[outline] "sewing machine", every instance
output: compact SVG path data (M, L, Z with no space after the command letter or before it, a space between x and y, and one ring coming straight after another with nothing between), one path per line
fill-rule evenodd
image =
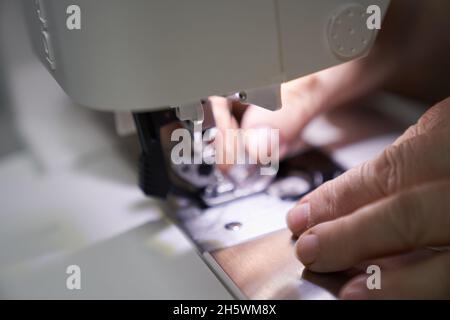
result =
M66 93L80 105L104 111L132 113L141 148L139 167L139 185L145 194L166 199L166 212L185 232L195 244L205 261L236 298L333 298L340 279L332 278L325 286L307 278L299 280L303 267L293 256L290 235L285 229L284 215L297 199L326 181L335 177L350 166L339 162L332 156L333 150L308 143L285 160L276 174L262 177L257 170L244 169L244 179L228 176L210 164L177 165L171 162L169 137L160 133L166 128L187 128L195 141L195 126L201 124L201 135L213 135L215 123L207 97L216 95L273 110L281 106L280 83L367 55L376 38L378 30L369 28L367 22L371 14L367 7L377 5L383 18L389 4L389 0L325 1L274 0L222 1L194 0L181 2L174 0L135 0L131 1L109 0L35 0L24 2L34 47L42 62ZM80 28L68 28L67 22L77 12ZM263 253L268 241L272 244L272 252ZM69 11L68 6L75 6L78 11ZM359 133L364 137L367 132L367 127ZM265 255L265 268L260 255ZM325 130L319 125L316 132Z

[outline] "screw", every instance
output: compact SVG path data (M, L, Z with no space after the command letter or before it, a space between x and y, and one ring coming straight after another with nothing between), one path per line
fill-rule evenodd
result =
M243 102L247 100L247 96L246 92L242 91L240 92L239 93L239 99L242 103Z
M238 222L230 222L232 223L228 223L225 225L225 229L232 231L239 231L241 229L242 225L242 223Z

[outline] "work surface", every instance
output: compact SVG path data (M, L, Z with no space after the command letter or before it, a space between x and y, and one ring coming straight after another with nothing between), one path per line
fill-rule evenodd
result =
M294 240L289 230L280 230L257 239L227 249L219 250L213 253L213 257L241 291L245 297L252 299L329 299L334 297L338 292L345 279L344 275L335 274L323 275L314 274L305 270L303 265L298 261L294 254ZM316 284L326 290L317 290Z
M320 275L306 271L301 263L296 258L294 252L294 240L285 226L285 216L292 203L279 204L268 195L256 195L246 199L240 200L217 209L204 210L203 215L186 220L180 219L179 223L198 248L207 263L235 297L243 299L334 299L348 277L345 273ZM306 129L301 140L307 145L311 145L330 157L342 168L349 169L375 156L396 139L408 125L408 121L398 121L395 116L382 111L384 105L393 105L385 100L378 98L363 103L359 106L348 108L325 115L315 121ZM226 225L238 222L241 228L229 230Z
M74 104L63 92L31 51L19 10L20 0L1 0L0 5L0 132L0 284L0 299L25 298L40 299L61 298L76 299L87 298L106 299L110 298L143 299L226 299L231 297L226 290L206 266L190 243L179 230L164 218L157 202L144 196L136 185L136 163L133 157L133 143L118 137L114 129L112 115L99 113ZM66 285L66 267L75 263L81 267L81 290L67 290Z
M265 229L253 240L198 255L195 248L180 231L163 216L159 203L143 197L134 183L133 164L122 157L121 144L107 145L88 158L84 152L83 161L68 162L64 167L55 169L49 164L41 171L34 158L45 159L38 154L31 158L29 152L21 151L5 158L1 163L3 216L0 282L0 293L3 298L108 298L226 299L232 297L258 299L285 299L334 298L342 282L341 275L317 275L306 272L294 256L292 238L287 230L282 230L285 212L278 212L279 228L267 234ZM378 153L386 145L393 141L405 125L377 118L373 112L358 108L346 110L334 116L321 118L305 131L305 136L311 144L318 145L344 167L351 167ZM80 291L70 291L65 288L66 267L77 263L82 269L84 288ZM16 194L21 194L26 201L18 201ZM208 269L209 265L220 280ZM51 148L56 156L58 148ZM392 106L389 101L381 103Z

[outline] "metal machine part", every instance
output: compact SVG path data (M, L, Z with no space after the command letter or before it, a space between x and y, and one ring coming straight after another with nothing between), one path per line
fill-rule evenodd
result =
M233 101L238 101L242 103L250 104L259 106L269 110L278 110L281 106L281 84L272 85L260 88L238 92L225 96L229 99Z
M259 176L260 182L256 176L252 179L246 179L253 188L248 189L247 183L243 186L235 185L235 191L226 193L226 201L222 199L225 195L219 195L215 203L212 197L209 203L214 205L206 208L189 197L173 196L169 197L174 208L169 213L187 233L201 250L210 252L223 249L250 240L262 234L267 234L285 228L284 214L292 207L297 199L314 189L324 182L341 173L342 169L328 157L316 149L310 149L282 162L277 176L270 179L264 176ZM259 182L260 186L254 187Z
M219 170L214 164L215 150L215 140L218 130L215 126L215 122L211 104L205 99L200 103L182 107L171 108L165 111L146 113L135 113L134 118L140 141L142 153L139 170L140 178L140 186L145 194L165 198L170 192L186 194L201 200L205 206L214 206L263 191L267 188L274 178L274 175L260 175L258 171L259 166L255 164L236 164L226 173ZM174 162L173 157L174 146L180 142L173 138L173 133L180 128L187 129L183 132L189 135L179 137L189 139L188 162ZM232 97L240 97L239 101L247 101L247 93L241 92L228 96ZM272 87L268 87L269 93L265 96L272 96L275 92ZM261 90L258 94L252 93L253 97L257 97L265 91Z

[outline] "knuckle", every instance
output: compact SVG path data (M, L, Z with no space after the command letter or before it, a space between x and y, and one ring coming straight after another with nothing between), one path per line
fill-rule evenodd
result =
M345 209L342 197L339 193L339 190L343 190L346 178L345 176L347 173L344 174L333 180L328 181L306 196L307 201L314 204L314 210L311 210L309 225L312 226L327 220L333 220L341 216L343 209Z
M398 189L399 181L401 179L400 175L401 169L401 159L399 158L398 147L396 146L392 146L387 148L386 148L378 159L375 170L377 172L374 176L374 180L377 187L382 194L386 196L393 193L394 191Z
M312 74L312 75L302 78L298 79L303 82L304 87L310 90L315 90L319 87L321 82L319 78L316 74Z
M411 250L416 248L420 245L424 243L423 239L424 235L423 229L426 224L424 205L420 192L412 190L406 194L398 195L395 200L391 202L391 208L387 211L388 225L391 229L392 233L397 239L402 249Z
M439 115L440 111L436 106L434 107L433 107L424 114L419 120L417 124L417 129L419 132L423 132L433 128L436 122L439 118Z
M386 186L383 185L384 179L381 179L376 167L373 162L369 161L362 164L362 165L357 168L358 174L362 187L369 192L373 194L374 193L375 197L384 196L386 195Z
M421 133L421 126L418 125L420 124L415 124L413 125L412 125L405 131L404 136L409 138L413 138L419 136Z
M411 163L416 157L415 145L410 139L399 145L393 145L385 149L381 155L377 160L375 164L375 183L380 191L386 196L394 193L407 184L415 172L410 172L412 167Z
M449 118L450 98L449 97L430 108L419 120L417 124L418 132L422 133L429 131L442 124L442 122L447 122Z
M338 216L337 213L338 205L336 192L335 181L329 181L324 184L322 188L318 189L319 192L315 195L319 195L321 199L325 205L324 208L325 210L324 215L332 219L336 218ZM319 221L312 221L310 222L315 224ZM315 220L320 220L320 217L316 217Z

